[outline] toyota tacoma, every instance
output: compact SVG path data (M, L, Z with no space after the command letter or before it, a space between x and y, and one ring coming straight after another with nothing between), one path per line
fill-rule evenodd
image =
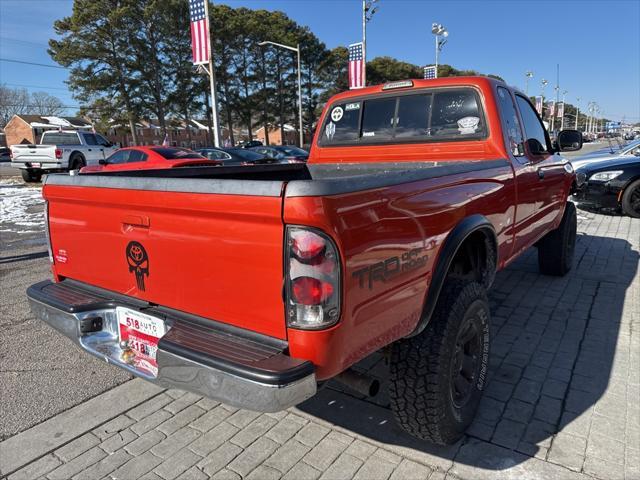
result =
M537 246L540 273L563 276L571 268L576 236L576 210L568 199L576 179L571 165L558 152L582 148L581 133L570 130L561 131L553 145L528 97L501 82L484 76L400 81L341 93L330 99L321 116L307 163L213 167L47 176L43 190L53 280L33 284L27 291L33 313L90 353L158 385L191 391L239 407L268 412L285 409L309 399L325 381L336 378L362 391L368 383L350 367L374 352L385 349L389 360L390 405L400 426L414 436L442 445L457 441L473 419L486 380L490 347L490 314L487 293L497 273L530 247Z

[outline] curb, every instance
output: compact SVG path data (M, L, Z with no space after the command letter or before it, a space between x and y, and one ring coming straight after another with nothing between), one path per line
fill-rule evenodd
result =
M0 477L4 477L43 456L55 450L85 433L162 392L164 389L140 379L134 379L116 387L45 421L0 443Z

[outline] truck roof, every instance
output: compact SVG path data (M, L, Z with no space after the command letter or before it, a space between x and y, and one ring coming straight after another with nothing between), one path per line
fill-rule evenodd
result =
M372 94L385 93L391 93L399 91L407 91L412 89L445 87L452 86L474 86L481 89L493 85L497 85L508 86L502 81L491 77L481 76L457 76L453 77L445 77L434 79L409 79L370 86L364 88L345 91L333 96L328 103L331 103L341 99L364 96ZM407 82L411 82L411 85L394 87L394 84L401 85Z

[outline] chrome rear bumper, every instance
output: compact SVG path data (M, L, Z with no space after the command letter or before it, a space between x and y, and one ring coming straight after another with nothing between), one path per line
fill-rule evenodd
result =
M276 412L300 403L314 395L317 387L313 366L308 362L293 359L268 344L263 347L255 341L233 336L226 332L221 335L215 329L191 324L187 325L173 319L167 319L167 325L171 325L169 331L159 342L157 354L158 374L154 376L121 360L123 351L119 345L116 311L117 301L102 297L96 297L93 303L82 298L79 308L66 308L63 302L77 294L86 296L91 294L78 289L77 285L56 287L61 284L42 282L30 287L27 292L31 308L35 316L69 338L87 352L134 375L167 388L176 388L197 393L233 406L263 412ZM222 346L235 343L260 352L259 356L239 361L232 354L226 355ZM219 355L212 355L206 347L199 351L187 340L191 331L201 340L223 341L215 345ZM81 332L81 325L90 325L94 319L99 319L99 328L93 327L93 331ZM173 329L180 331L180 335L171 335Z

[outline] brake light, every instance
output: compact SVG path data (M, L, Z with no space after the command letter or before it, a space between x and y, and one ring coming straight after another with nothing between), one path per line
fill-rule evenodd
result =
M340 267L337 249L331 239L323 233L308 227L288 226L286 230L286 245L285 249L286 273L286 293L287 323L289 327L310 330L326 328L334 324L339 320L340 312Z
M62 159L63 155L63 150L61 149L56 148L55 151L55 158L58 159Z

